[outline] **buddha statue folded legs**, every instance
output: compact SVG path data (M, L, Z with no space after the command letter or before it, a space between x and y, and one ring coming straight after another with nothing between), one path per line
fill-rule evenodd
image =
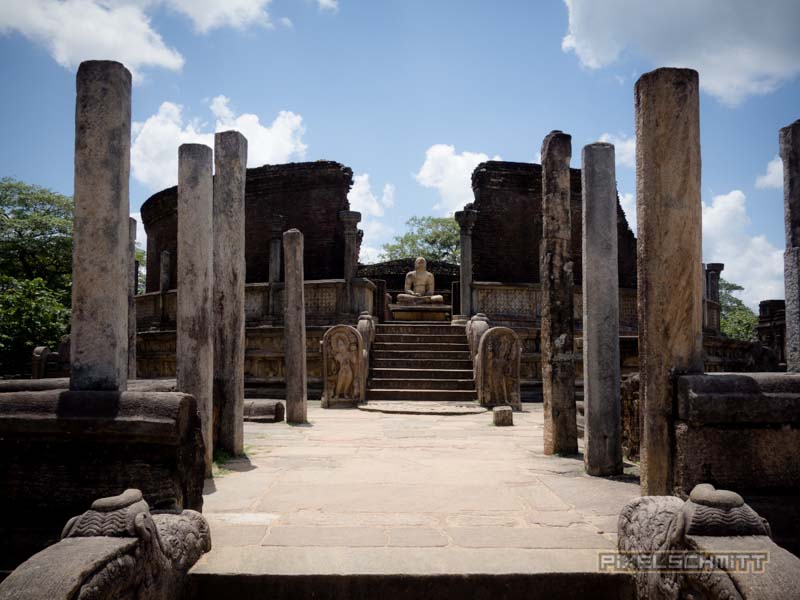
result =
M443 304L443 296L434 293L435 287L434 275L426 270L426 260L422 257L418 257L415 261L415 270L408 273L405 279L405 293L398 294L397 301L400 304Z

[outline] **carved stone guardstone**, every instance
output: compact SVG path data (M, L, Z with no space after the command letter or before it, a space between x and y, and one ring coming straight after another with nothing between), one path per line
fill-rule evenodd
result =
M633 570L639 597L651 600L706 599L773 599L793 597L800 588L800 559L771 541L769 524L744 502L739 494L726 490L717 490L709 484L700 484L693 489L687 501L671 496L644 496L631 501L621 511L618 522L618 550L627 557L626 570ZM674 560L679 560L689 568L675 568ZM699 569L691 566L702 565Z
M14 570L0 586L0 599L61 600L105 598L122 598L139 600L182 597L188 571L211 546L209 525L201 514L192 510L151 514L149 506L138 489L129 489L120 495L96 500L89 510L69 521L63 531L61 541L41 551Z
M367 354L364 348L364 342L358 330L349 325L337 325L327 330L322 339L323 371L324 389L321 404L323 408L355 407L365 400L365 386L367 362Z
M483 313L478 313L468 320L465 330L472 358L475 359L481 337L488 331L490 327L488 317Z
M519 337L512 329L505 327L495 327L488 330L480 339L475 368L478 399L481 406L508 406L516 410L521 410L520 387L520 362L522 347Z

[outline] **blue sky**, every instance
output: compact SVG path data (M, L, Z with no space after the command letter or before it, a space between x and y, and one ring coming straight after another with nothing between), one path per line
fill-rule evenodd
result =
M633 221L635 182L633 162L633 86L639 74L659 66L692 66L700 70L705 260L726 262L725 276L746 286L742 297L754 307L763 298L782 297L783 228L780 165L776 162L778 129L800 117L800 44L794 30L800 21L800 2L775 0L754 6L749 0L673 0L667 7L645 0L569 1L309 0L0 0L0 73L5 86L0 98L0 173L71 194L75 70L80 60L94 58L121 59L134 73L131 210L134 214L151 193L176 182L177 146L186 141L207 141L216 129L238 128L250 139L250 167L269 162L330 159L349 165L357 176L350 203L362 212L366 234L362 260L374 258L380 245L403 231L403 222L412 215L446 215L470 200L469 174L478 162L491 158L536 162L543 137L554 128L573 134L573 167L579 167L581 146L601 138L616 142L618 188L629 219Z

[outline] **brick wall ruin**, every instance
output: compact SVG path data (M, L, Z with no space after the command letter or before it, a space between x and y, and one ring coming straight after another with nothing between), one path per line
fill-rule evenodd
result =
M247 170L245 206L245 235L246 279L248 283L268 281L270 223L274 214L285 217L284 231L296 227L305 234L305 275L307 280L342 278L344 265L344 241L343 228L338 215L339 211L350 209L347 195L352 184L352 170L332 160L264 166ZM154 194L142 205L141 214L148 238L146 292L159 291L160 253L166 250L172 254L169 288L175 288L177 257L177 187L171 187Z

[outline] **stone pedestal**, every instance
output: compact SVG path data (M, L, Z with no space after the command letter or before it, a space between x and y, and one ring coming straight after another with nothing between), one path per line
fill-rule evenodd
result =
M245 182L247 159L247 141L238 131L228 131L215 134L215 172L213 198L213 226L214 244L213 261L215 277L214 282L214 379L215 445L230 454L239 455L243 453L243 411L244 395L245 293Z
M605 142L584 146L582 158L583 230L582 258L583 270L583 351L585 467L589 475L602 476L620 474L622 469L619 337L617 234L617 211L614 146Z
M574 392L575 373L573 339L573 288L571 242L570 181L571 136L554 130L545 138L542 148L542 180L543 234L541 248L540 278L542 290L541 341L544 413L544 454L577 454L577 414Z
M643 75L635 85L635 107L637 154L638 272L638 303L641 394L643 409L641 484L643 494L672 494L672 373L702 372L702 286L701 200L700 193L701 164L699 130L699 92L697 71L664 67Z
M477 219L477 211L469 209L456 212L454 216L460 228L460 308L459 313L467 319L471 317L473 313L471 303L471 289L473 273L472 266L472 229Z
M285 376L286 380L286 421L290 424L307 424L307 374L304 289L303 246L303 235L298 229L291 229L283 234L285 286L284 291L285 306L284 313Z
M110 61L85 61L78 68L75 120L74 235L72 286L71 355L70 387L74 390L125 390L128 368L129 231L129 187L131 119L131 74L122 64Z
M513 409L509 406L497 406L492 409L493 417L493 424L496 426L513 426Z
M212 296L214 279L213 262L212 201L213 197L212 148L199 144L182 144L179 149L177 302L176 336L177 378L178 390L194 396L199 412L205 449L206 476L211 476L213 456L213 386L214 353Z
M783 162L784 188L784 212L786 239L786 250L784 256L785 295L786 305L786 354L787 370L791 372L800 372L800 119L781 129L779 135L780 156Z

